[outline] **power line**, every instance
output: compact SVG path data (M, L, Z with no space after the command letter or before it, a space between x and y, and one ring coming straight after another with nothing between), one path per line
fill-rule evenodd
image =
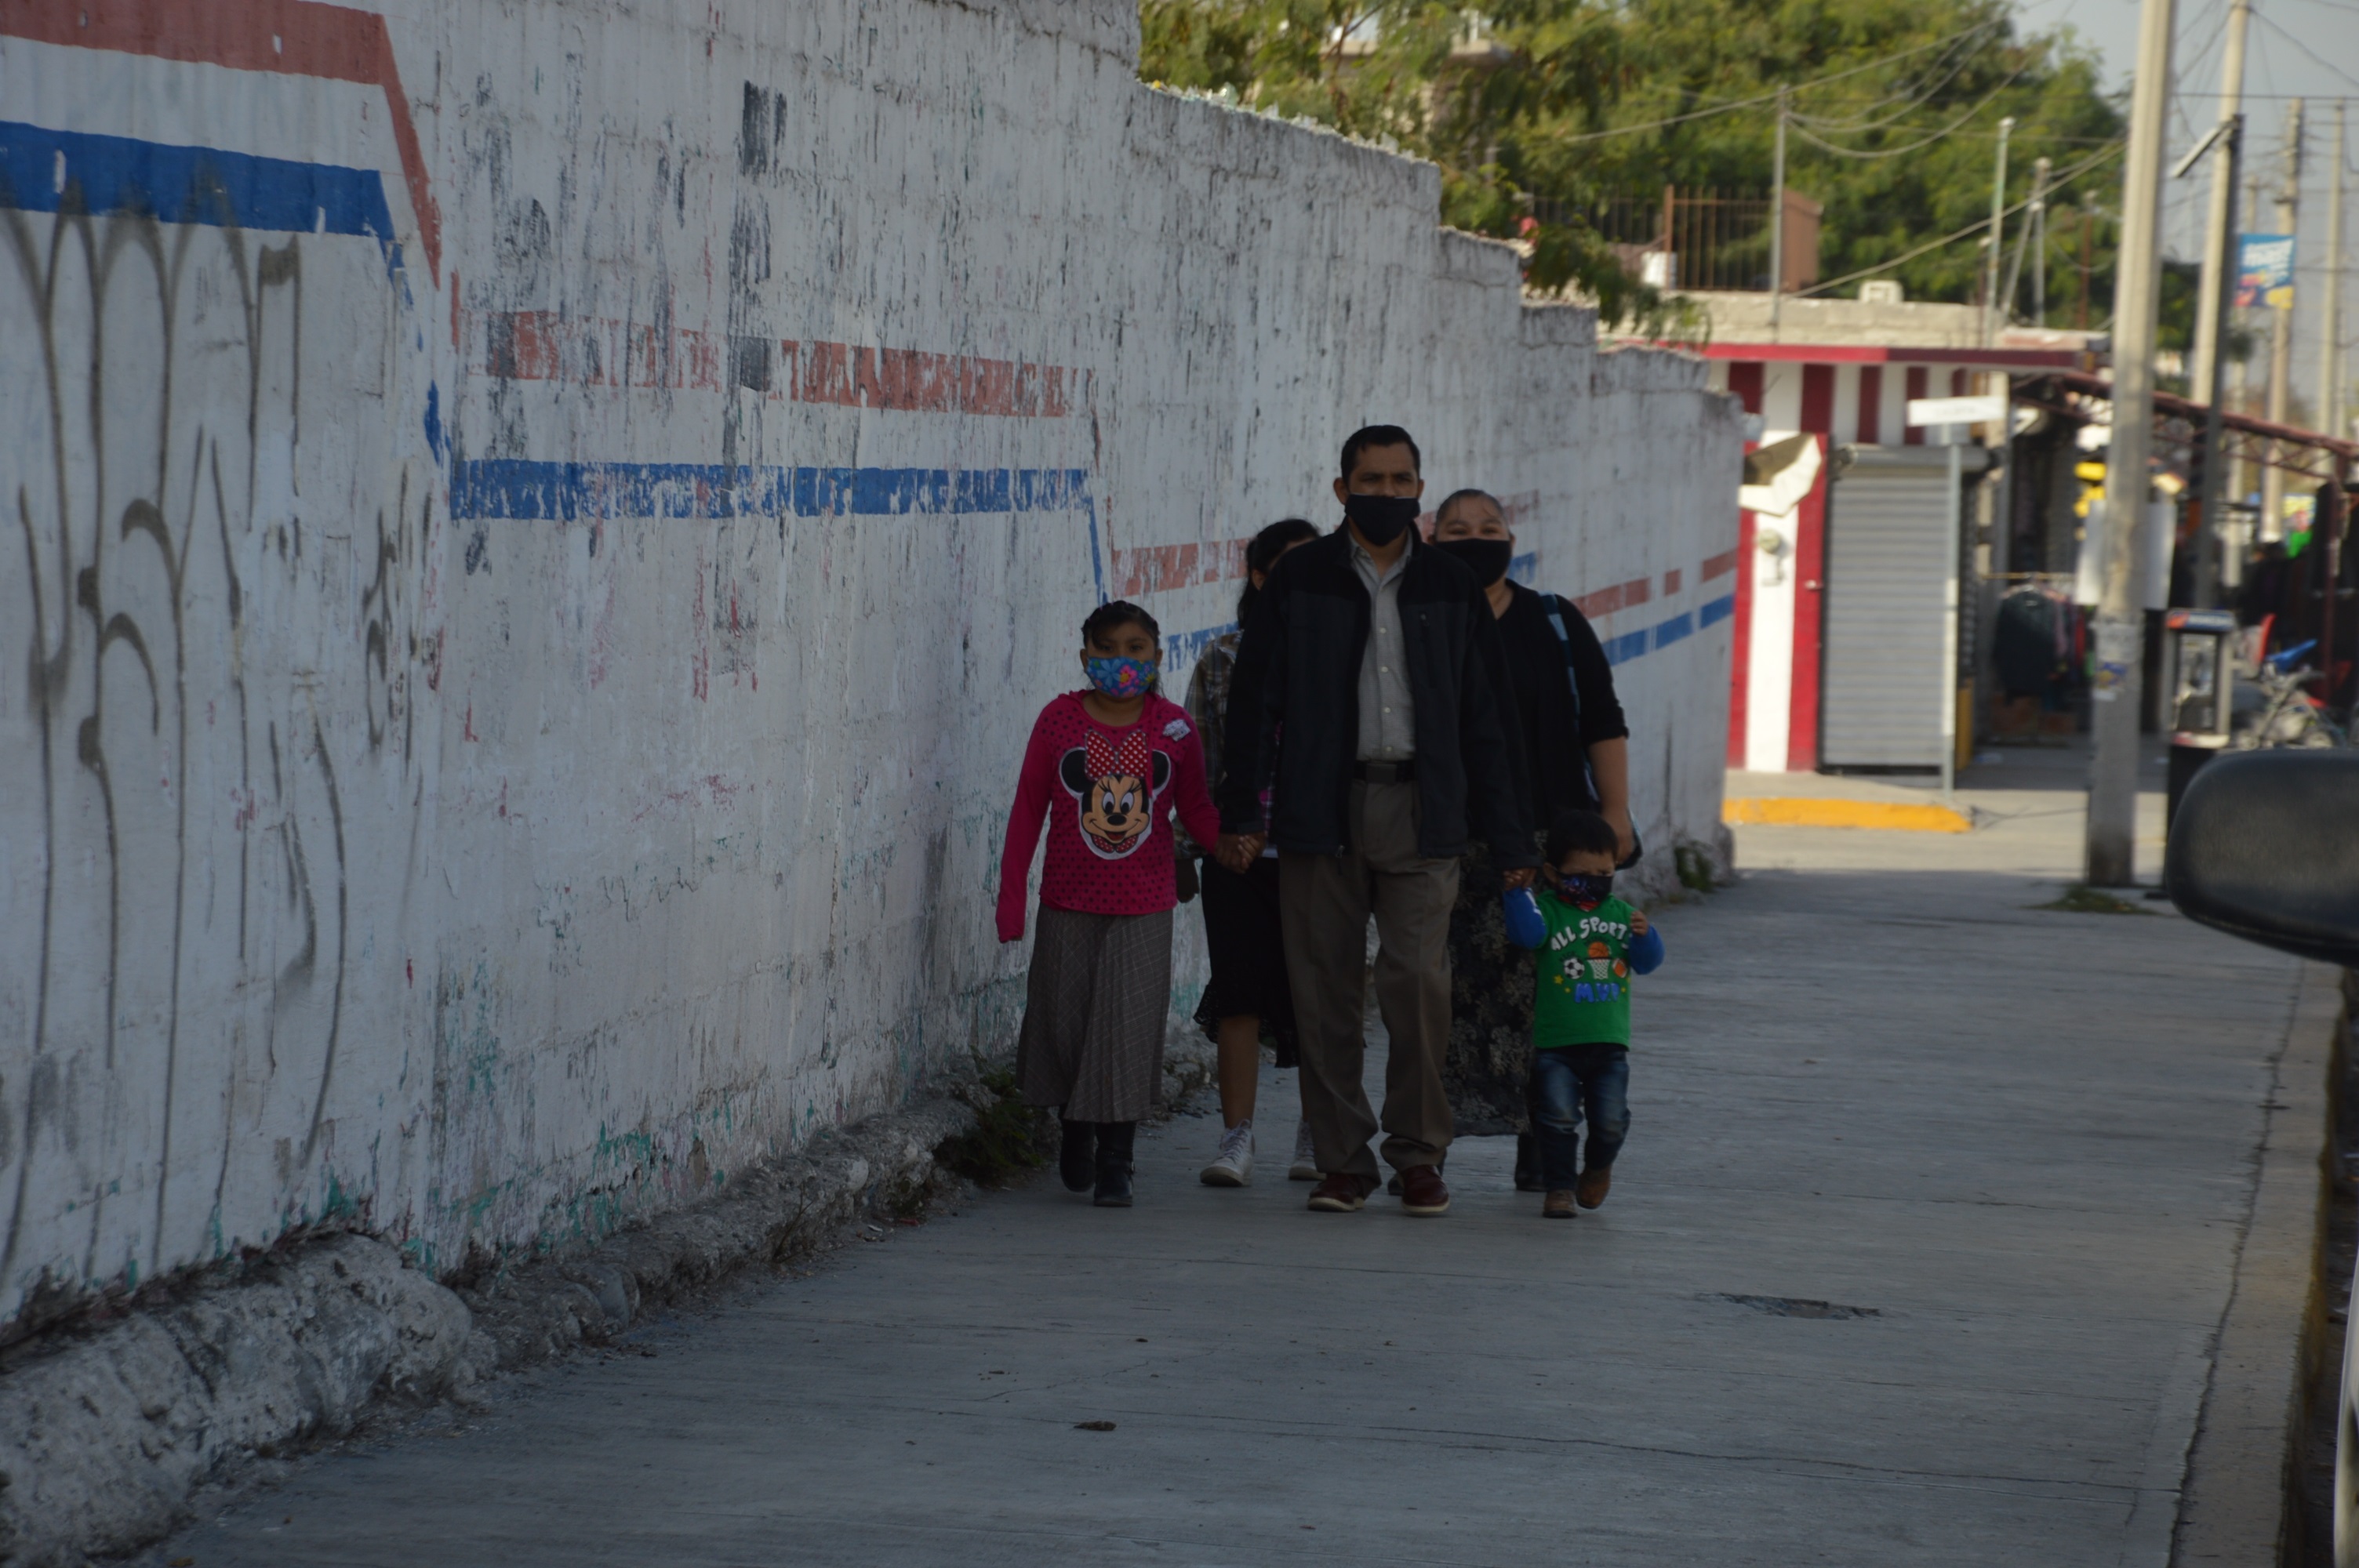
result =
M1950 234L1926 243L1901 254L1799 292L1804 298L1887 270L1990 227L1992 220L1986 217ZM2117 142L2073 166L2050 176L2051 189L2060 187L2120 152L2127 145L2125 140ZM1999 217L2003 220L2028 208L2029 197L2003 211Z
M2354 77L2336 66L2324 54L2315 51L2312 47L2286 30L2256 7L2251 13L2252 16L2296 48L2308 53L2312 60L2355 87L2359 87L2359 77Z
M1826 141L1803 125L1796 124L1795 129L1802 137L1825 150L1839 156L1865 160L1902 156L1940 141L1960 128L1991 104L2021 76L2019 69L2001 82L1998 87L1949 125L1914 143L1899 147L1867 150L1845 148Z
M1646 123L1554 139L1560 145L1581 144L1655 130L1776 102L1778 90L1756 96ZM1801 92L1847 79L1947 45L1975 33L1985 31L2003 24L1999 19L1982 23L1939 39L1843 70L1792 86L1791 91Z
M1896 122L1930 99L1932 95L1957 77L1974 59L1972 48L1959 51L1955 60L1940 79L1913 92L1896 92L1862 106L1863 116L1887 103L1902 102L1902 107L1880 122L1870 123L1864 119L1840 124L1788 111L1789 120L1802 122L1823 131L1839 134L1875 130Z

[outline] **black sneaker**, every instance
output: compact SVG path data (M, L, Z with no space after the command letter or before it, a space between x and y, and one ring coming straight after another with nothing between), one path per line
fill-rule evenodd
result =
M1090 1190L1094 1177L1095 1150L1095 1124L1088 1121L1062 1120L1060 1164L1060 1180L1069 1191L1078 1193Z

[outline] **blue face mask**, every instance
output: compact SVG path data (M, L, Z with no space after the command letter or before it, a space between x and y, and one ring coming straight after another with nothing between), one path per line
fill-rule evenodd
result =
M1157 661L1093 655L1085 658L1084 663L1087 675L1093 687L1102 694L1115 700L1125 700L1144 696L1154 688L1158 667Z
M1560 872L1557 889L1558 896L1566 902L1587 907L1603 902L1611 895L1614 880L1613 874L1569 873Z

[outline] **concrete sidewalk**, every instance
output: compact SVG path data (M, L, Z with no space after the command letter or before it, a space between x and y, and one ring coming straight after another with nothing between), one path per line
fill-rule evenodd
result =
M2178 919L2038 912L2077 858L2077 816L2020 790L2011 814L1970 836L1740 828L1740 861L1772 867L1704 903L1658 910L1670 959L1639 991L1631 1139L1606 1207L1564 1224L1510 1190L1507 1141L1466 1141L1451 1155L1452 1214L1414 1222L1382 1197L1357 1217L1311 1216L1283 1175L1292 1075L1266 1074L1262 1184L1236 1193L1195 1184L1218 1122L1185 1117L1143 1140L1139 1207L1102 1213L1044 1180L853 1252L810 1278L761 1282L712 1315L636 1333L627 1353L528 1379L450 1429L324 1458L153 1554L199 1564L1253 1563L2163 1564L2240 1239L2299 966Z

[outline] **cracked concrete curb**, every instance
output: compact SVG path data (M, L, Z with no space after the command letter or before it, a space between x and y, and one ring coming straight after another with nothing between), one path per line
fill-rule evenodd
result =
M0 1563L37 1568L82 1563L87 1554L131 1551L171 1527L194 1487L253 1460L347 1428L377 1398L430 1399L471 1379L469 1314L453 1292L404 1265L392 1247L351 1234L256 1264L245 1281L129 1319L0 1377Z
M864 1211L920 1204L937 1180L936 1150L976 1123L971 1105L947 1097L825 1135L809 1150L743 1174L722 1199L653 1217L578 1257L534 1260L474 1290L454 1291L406 1265L394 1247L364 1235L346 1234L252 1266L238 1281L133 1317L0 1374L0 1563L9 1568L77 1568L91 1555L131 1552L178 1525L198 1487L233 1481L250 1464L347 1433L374 1406L474 1399L480 1380L610 1338L643 1314L753 1265L776 1266L816 1250Z
M740 1174L723 1197L651 1217L578 1256L540 1258L456 1292L406 1264L392 1245L351 1233L254 1263L238 1281L132 1317L0 1374L0 1564L7 1568L78 1568L91 1556L133 1552L176 1527L200 1487L233 1482L252 1464L346 1433L374 1408L479 1400L483 1380L609 1340L651 1313L756 1265L775 1268L816 1252L864 1214L913 1210L936 1190L942 1144L973 1128L985 1090L965 1079L941 1098L823 1135L810 1149ZM1174 1108L1212 1082L1214 1048L1192 1027L1174 1022L1166 1049L1164 1104Z

